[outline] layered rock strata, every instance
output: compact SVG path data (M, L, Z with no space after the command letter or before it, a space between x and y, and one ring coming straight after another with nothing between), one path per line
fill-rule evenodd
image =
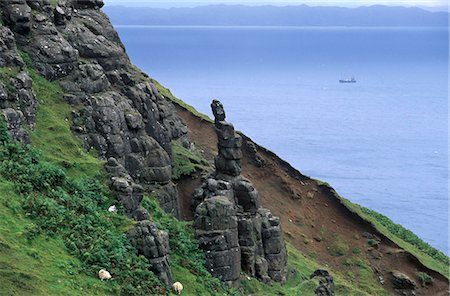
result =
M195 212L195 223L196 235L200 242L200 247L207 253L207 265L213 275L228 283L232 284L237 281L241 270L266 282L273 281L284 283L287 279L287 253L279 218L272 215L270 211L260 206L258 192L251 181L241 176L242 139L235 131L233 125L225 120L226 116L222 104L215 99L211 105L215 120L215 124L218 141L218 154L215 159L216 171L204 179L201 186L195 190L192 200L192 207ZM224 256L228 256L225 261Z

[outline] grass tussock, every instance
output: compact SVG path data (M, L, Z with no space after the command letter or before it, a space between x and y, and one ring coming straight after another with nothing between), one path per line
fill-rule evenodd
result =
M173 154L172 165L172 179L177 180L184 176L189 176L198 171L206 171L211 169L210 165L206 159L204 159L202 155L184 147L177 143L172 143L172 150Z

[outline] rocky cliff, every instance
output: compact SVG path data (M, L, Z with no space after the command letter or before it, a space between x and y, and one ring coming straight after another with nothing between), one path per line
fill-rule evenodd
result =
M345 207L331 191L301 174L271 153L235 131L233 125L226 121L225 111L220 101L212 101L213 123L208 122L173 102L172 95L131 64L124 47L106 15L101 10L103 0L12 0L0 2L1 17L0 28L0 113L4 115L9 135L27 145L37 122L37 111L48 98L37 95L33 88L36 83L31 77L35 74L60 86L63 101L70 106L70 114L63 120L70 122L71 134L80 140L84 149L104 161L109 190L133 224L126 232L126 237L136 252L147 260L150 269L167 288L174 281L171 248L177 229L172 233L161 229L162 223L154 218L148 207L143 205L146 195L155 197L164 211L177 218L192 219L194 234L205 257L208 271L232 287L244 289L252 277L258 278L250 285L270 290L268 283L293 285L304 292L303 283L291 283L300 277L306 283L311 273L299 276L299 271L306 263L288 261L287 240L294 246L292 252L298 260L298 250L311 253L306 246L314 245L313 251L325 249L323 241L332 243L327 250L335 248L334 244L345 239L355 245L354 250L363 250L364 260L370 260L370 282L375 288L356 285L358 291L384 291L413 294L440 293L447 282L441 275L400 251L397 244ZM195 171L188 176L174 181L172 174L174 166L173 144L188 152L203 151L203 157L213 165L214 171ZM318 277L317 295L331 295L334 290L333 278L326 270L320 270L312 275L312 283ZM341 273L343 262L321 253L320 265L328 265ZM417 272L432 274L436 281L433 286L419 287ZM177 264L192 271L197 278L203 277L191 265L180 259ZM367 249L367 241L358 238L365 232L376 244ZM307 206L313 198L325 204L319 208ZM383 287L386 278L390 278L393 285ZM347 246L343 252L350 257ZM332 204L334 210L329 211L328 204ZM300 209L294 215L292 209Z
M126 209L128 215L140 221L130 235L138 250L152 262L155 271L170 286L171 280L168 258L168 248L162 247L155 251L145 244L150 240L162 246L167 235L157 233L150 224L148 214L140 205L144 192L158 189L161 193L162 207L177 216L179 211L177 190L171 180L171 141L177 141L188 147L187 128L177 115L171 104L161 96L148 78L132 66L119 37L106 16L100 10L104 1L59 1L55 7L48 1L27 1L16 0L0 2L3 19L6 25L0 28L1 40L1 66L13 69L17 74L0 87L0 108L6 119L8 127L15 138L28 143L27 128L33 129L38 102L31 91L32 81L24 66L20 52L25 52L39 73L49 80L58 80L64 92L64 98L72 107L73 133L82 140L87 150L94 149L102 159L108 159L107 170L111 174L110 184L118 199Z
M99 11L104 2L97 0L63 0L54 5L45 0L35 1L16 0L1 2L2 18L6 25L0 28L1 55L0 66L5 67L16 73L0 84L0 111L4 114L8 128L15 139L29 143L28 131L34 127L38 102L32 90L32 80L24 67L27 62L49 81L58 81L64 91L64 99L72 108L72 132L83 141L86 150L94 150L106 163L105 168L109 175L110 189L125 209L128 216L138 221L127 236L137 251L151 262L153 272L169 287L172 283L169 253L168 233L158 230L141 204L144 194L157 191L162 209L178 218L180 213L177 189L172 181L171 143L175 141L186 148L190 148L187 127L177 114L172 104L160 94L155 86L147 76L132 66L121 42L106 15ZM220 144L223 148L216 161L217 172L234 178L224 182L235 195L230 197L230 211L223 211L222 216L210 217L213 213L206 211L203 218L235 221L229 225L220 225L216 228L199 221L197 232L202 247L207 253L207 263L212 273L227 282L238 282L241 268L241 248L244 269L266 281L271 279L285 283L287 274L286 253L279 220L263 209L259 209L257 192L250 182L240 177L239 148L239 136L235 135L231 125L225 122L224 117L218 121L218 130L222 135ZM231 232L230 246L205 243L212 234L221 236L220 230ZM231 251L228 265L218 263L218 257L222 257L227 249ZM197 205L193 209L200 216L205 204ZM223 251L215 257L210 253L211 249ZM210 191L208 197L220 196L219 192ZM240 230L238 240L238 221Z

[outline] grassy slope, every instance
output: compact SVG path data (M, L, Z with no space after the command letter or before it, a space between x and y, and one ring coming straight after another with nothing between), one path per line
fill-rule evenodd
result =
M0 295L13 291L18 295L109 295L107 284L100 282L93 277L78 273L80 262L68 254L60 238L40 235L30 243L23 234L33 222L19 213L21 197L13 193L12 184L2 179L0 183L0 242L0 274ZM102 162L89 153L84 152L81 142L73 136L70 130L70 108L62 99L62 93L57 84L48 82L30 69L34 84L34 89L40 102L36 129L32 136L32 143L41 150L48 161L63 166L70 175L75 177L86 176L92 177L101 175ZM290 281L283 287L277 285L269 286L243 276L242 284L246 292L261 295L274 295L281 292L287 295L314 295L313 291L317 285L317 281L308 279L309 275L319 266L313 259L308 258L289 245ZM189 284L185 286L186 295L201 295L201 291L210 291L210 282L196 275L189 264L185 264L183 253L172 255L174 279ZM382 295L383 291L376 291L370 282L374 280L366 273L364 264L354 263L361 267L354 285L346 280L343 275L334 272L338 295ZM360 215L373 222L383 234L388 230L361 211ZM166 217L166 225L171 224L189 230L189 226ZM183 102L177 99L176 103L189 108L194 113L209 121L208 117L200 114ZM158 85L163 94L171 99L175 99L167 90ZM409 244L394 236L401 246ZM428 265L437 264L430 256ZM422 254L416 250L413 254L421 256ZM152 214L157 215L157 211L153 210ZM355 287L358 281L360 288ZM40 273L32 272L37 269Z
M444 254L421 240L410 231L396 224L386 217L371 210L368 210L341 197L335 192L336 197L340 199L348 209L356 213L364 219L373 224L378 231L396 243L402 248L415 256L427 267L436 271L449 278L449 266L448 262L449 258ZM200 118L209 122L213 121L206 115L199 112L192 106L177 98L166 88L156 81L154 79L154 82L161 94L174 103L184 108ZM327 186L331 188L327 183L317 180L316 180L319 184ZM396 229L397 231L392 231L392 229ZM385 218L380 219L381 216Z
M445 277L450 278L449 269L449 265L442 261L432 257L426 253L417 245L407 242L403 236L400 237L397 233L392 233L389 229L392 225L399 226L390 220L385 220L383 223L379 218L380 213L370 214L364 210L365 208L359 205L355 204L344 198L340 197L344 204L352 211L356 213L360 216L365 220L370 222L378 231L387 237L394 242L403 249L407 251L417 257L420 262L427 267L440 273ZM424 244L429 245L422 241L420 245ZM438 256L440 260L443 254ZM437 254L441 253L439 251L438 250ZM405 231L410 231L405 229Z
M115 293L107 283L101 282L92 274L88 275L80 273L80 262L75 258L67 253L63 240L58 237L50 237L44 233L40 233L30 241L26 238L27 229L31 226L36 227L32 220L24 217L22 207L23 197L15 193L15 188L13 184L0 178L0 252L0 295L111 295ZM92 154L87 153L83 150L81 141L72 134L70 128L70 106L62 100L62 92L57 82L50 82L35 72L27 55L21 54L33 79L33 88L40 103L37 115L37 124L35 130L31 134L31 142L42 154L45 160L63 168L69 178L78 179L83 177L105 179L102 170L103 163ZM228 295L234 291L225 291L222 284L194 262L182 253L184 246L188 245L192 248L197 248L189 236L193 234L188 227L181 222L167 218L171 227L176 227L178 236L188 237L178 249L171 244L172 252L172 266L174 279L190 284L185 290L188 295ZM188 164L179 168L183 174L193 168ZM200 161L199 157L188 155L194 161ZM130 227L124 224L121 231L125 231ZM201 163L196 163L195 169L203 167ZM190 253L202 255L197 249ZM162 212L159 207L153 211ZM9 69L5 69L5 73L9 74ZM185 155L184 149L180 154ZM34 270L39 270L38 275Z
M37 123L35 128L31 135L31 144L40 150L48 161L60 165L65 169L69 176L80 177L96 177L102 170L104 162L95 157L95 150L90 153L86 152L80 139L74 137L70 129L71 107L62 100L62 91L60 87L57 83L51 83L38 74L31 66L31 62L29 58L25 53L21 55L28 66L28 70L33 80L33 89L38 99L39 105L36 121Z
M13 184L0 178L0 295L86 295L87 290L92 295L103 295L108 294L107 284L79 272L81 263L66 252L62 239L57 237L51 238L42 235L30 242L26 236L27 230L34 225L33 221L24 216L21 212L21 197L14 193Z

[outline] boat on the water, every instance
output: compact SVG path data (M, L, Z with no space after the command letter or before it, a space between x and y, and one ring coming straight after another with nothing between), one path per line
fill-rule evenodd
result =
M356 79L353 77L345 79L340 79L339 82L342 83L356 83Z

